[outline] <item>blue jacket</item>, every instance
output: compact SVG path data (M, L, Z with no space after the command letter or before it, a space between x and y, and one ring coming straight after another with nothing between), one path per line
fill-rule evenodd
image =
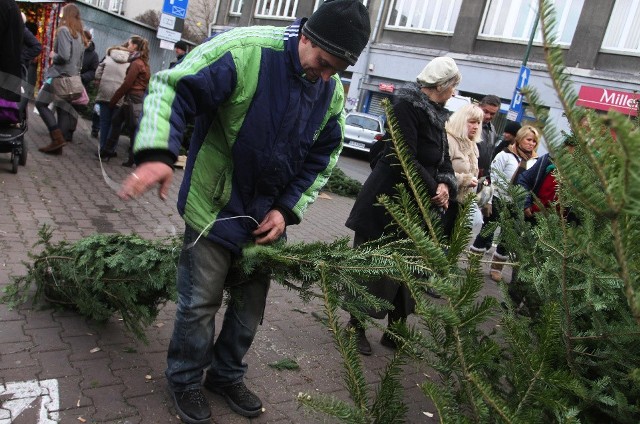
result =
M179 152L184 128L189 119L195 116L195 126L178 201L178 209L188 225L235 253L254 240L251 232L270 210L277 209L283 213L288 224L300 222L304 213L328 179L341 151L344 125L344 92L339 78L335 76L327 82L305 80L298 53L299 32L304 21L298 20L288 27L255 27L237 28L216 36L192 51L174 68L160 72L152 77L134 148L138 163L157 159L172 165Z
M530 208L533 204L533 194L537 193L548 172L547 171L548 166L552 163L550 155L547 153L540 157L531 168L521 173L518 177L517 184L523 187L527 192L523 209Z

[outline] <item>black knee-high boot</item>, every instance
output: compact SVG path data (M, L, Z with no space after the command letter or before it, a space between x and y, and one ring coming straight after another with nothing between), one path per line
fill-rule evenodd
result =
M363 355L368 356L372 354L372 349L370 344L366 336L365 330L363 324L355 317L351 314L349 322L348 327L353 328L355 332L358 352Z
M394 350L398 348L398 344L397 339L393 336L386 330L380 341L381 344ZM392 327L399 322L406 322L407 317L403 315L393 312L395 311L390 311L388 315L388 329Z

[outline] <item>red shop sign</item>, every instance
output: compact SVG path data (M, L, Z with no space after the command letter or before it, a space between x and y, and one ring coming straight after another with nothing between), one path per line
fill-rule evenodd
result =
M614 110L622 113L626 115L637 116L638 112L638 106L637 102L640 101L640 93L632 93L594 87L581 86L578 96L577 105L604 111Z
M391 84L379 83L379 85L378 87L380 91L385 92L393 93L395 88L393 84Z

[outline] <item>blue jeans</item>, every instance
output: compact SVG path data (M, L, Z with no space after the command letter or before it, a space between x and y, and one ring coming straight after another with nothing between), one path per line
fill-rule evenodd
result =
M168 351L166 376L171 390L178 392L200 387L204 370L208 367L207 380L221 387L241 382L248 368L243 359L251 345L263 316L270 280L267 274L254 275L249 279L240 282L230 269L233 257L230 251L202 236L192 248L185 248L199 237L197 232L186 225L183 248L179 260L177 281L178 301L174 328ZM222 303L224 286L229 287L232 297L227 307L221 329L214 343L215 325L215 316Z
M100 149L103 150L106 144L111 128L111 123L113 115L118 109L117 107L113 109L109 109L109 102L103 101L99 102L100 107L100 114L99 139Z

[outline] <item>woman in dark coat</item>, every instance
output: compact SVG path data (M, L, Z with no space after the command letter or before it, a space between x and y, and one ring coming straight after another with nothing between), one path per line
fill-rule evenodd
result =
M456 180L450 158L447 137L444 126L449 114L443 105L453 95L460 80L460 74L453 58L439 57L432 60L417 77L417 82L398 90L393 101L394 114L416 168L429 192L433 206L445 210L449 207L449 198L455 198ZM384 152L380 157L358 196L346 224L347 227L355 231L354 246L380 238L383 234L394 230L387 227L392 221L383 206L379 205L377 199L382 194L393 196L397 194L395 186L405 180L393 154L391 143L386 143ZM378 280L363 282L371 293L392 303L395 308L391 311L366 311L372 318L382 318L388 313L389 324L404 319L414 311L415 303L406 287L384 277ZM364 327L352 316L349 324L357 331L359 353L371 355L371 347L365 335ZM385 333L381 341L384 346L395 347L393 340Z
M21 54L23 41L24 23L21 17L19 8L14 0L0 0L0 48L3 54L0 64L0 98L13 102L20 102L20 89L22 72L21 67Z

